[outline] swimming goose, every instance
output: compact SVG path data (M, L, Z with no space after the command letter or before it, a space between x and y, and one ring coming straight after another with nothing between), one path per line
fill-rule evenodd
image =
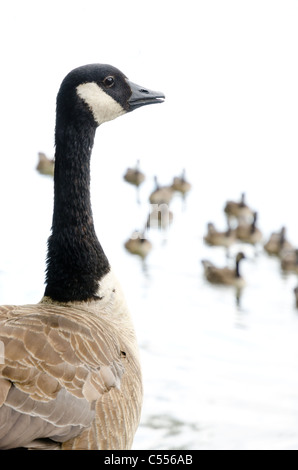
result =
M233 221L234 218L237 222L251 223L250 222L252 221L253 217L253 210L246 204L245 197L245 193L241 193L241 198L239 202L233 201L227 201L224 207L224 211L226 215L229 222Z
M145 174L140 170L139 166L140 164L138 159L137 163L135 168L128 168L125 173L123 177L125 181L135 186L137 191L137 203L140 203L139 186L144 182L145 178Z
M263 236L261 231L257 226L257 212L254 212L253 217L253 221L249 224L240 222L237 228L236 229L236 235L237 239L241 241L252 245L256 245L262 241Z
M130 449L139 422L142 402L142 382L137 343L133 325L121 290L95 232L90 201L90 160L96 129L101 124L144 105L164 101L164 95L133 84L115 66L92 64L74 69L64 78L57 96L55 144L54 206L51 236L48 241L46 284L44 296L38 304L19 306L12 305L0 307L0 337L5 353L4 364L0 364L0 448L85 449Z
M292 249L283 249L280 255L281 261L281 269L285 272L287 272L298 273L298 249Z
M131 253L139 256L143 259L145 259L151 251L152 249L152 244L149 239L145 236L144 232L136 231L134 232L133 232L130 238L126 241L124 245L127 251Z
M127 169L123 177L125 181L137 187L139 187L141 184L145 179L145 175L140 169L140 162L138 159L135 168L127 168Z
M174 189L170 186L160 186L160 185L156 176L154 178L155 185L155 189L150 193L149 200L151 204L165 204L169 205L172 199L174 194Z
M180 177L174 177L173 180L171 187L173 190L182 193L182 195L184 195L191 190L191 183L185 179L185 169L183 169Z
M38 155L38 163L36 167L36 170L41 174L45 175L54 176L54 167L55 163L53 159L48 158L43 152L39 152Z
M227 267L220 268L215 266L214 264L207 260L202 260L203 270L204 268L204 274L208 282L214 284L218 284L234 286L238 288L242 288L245 284L243 277L240 274L239 267L241 260L245 258L245 253L239 252L236 257L236 264L234 269Z
M225 249L229 249L231 245L235 243L236 239L235 230L232 230L229 226L227 230L223 231L218 231L213 223L209 222L207 225L207 232L204 236L203 239L205 243L211 246L221 246L227 248Z
M273 255L280 256L283 250L291 250L294 248L291 243L287 240L286 235L286 228L283 226L279 232L273 232L270 236L266 243L264 244L264 248L266 252L270 255Z

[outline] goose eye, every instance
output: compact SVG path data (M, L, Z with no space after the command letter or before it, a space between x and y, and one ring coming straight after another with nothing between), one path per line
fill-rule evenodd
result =
M110 88L114 85L114 77L110 76L109 76L104 79L103 83L105 87Z

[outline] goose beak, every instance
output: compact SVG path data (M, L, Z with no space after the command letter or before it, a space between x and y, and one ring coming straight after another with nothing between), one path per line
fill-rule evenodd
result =
M130 97L128 100L129 107L129 111L133 110L137 108L145 105L157 103L162 103L166 97L163 93L150 90L136 84L128 80L126 80L132 92Z

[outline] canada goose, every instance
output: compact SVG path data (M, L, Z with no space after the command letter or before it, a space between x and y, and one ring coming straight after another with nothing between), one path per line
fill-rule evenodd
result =
M286 228L282 227L280 231L281 232L273 232L267 241L264 245L264 249L269 255L273 255L280 256L283 250L293 249L293 247L291 243L286 239Z
M253 216L253 220L251 224L243 223L239 223L238 227L236 229L236 235L237 239L241 241L252 245L256 245L262 241L263 236L261 230L256 226L257 218L257 212L254 212Z
M41 174L45 175L54 176L54 168L55 164L54 159L49 159L43 152L39 152L38 155L38 163L36 167L36 170Z
M125 181L137 187L139 187L141 184L145 179L145 175L140 169L140 164L139 160L138 160L135 168L128 168L125 173L123 177Z
M204 274L207 280L208 281L213 284L218 284L234 286L238 288L242 288L245 284L244 280L240 274L239 267L241 260L245 258L245 253L239 252L236 257L236 264L234 269L227 267L220 268L215 266L214 264L207 260L202 260L203 270L204 268Z
M191 190L191 183L186 180L185 175L185 169L183 169L180 177L174 177L173 180L171 187L175 191L182 193L182 195L184 195Z
M149 239L146 238L144 232L135 231L131 236L125 243L124 245L127 251L131 253L131 254L135 254L139 256L143 259L145 259L148 255L152 249L152 244Z
M90 160L96 129L101 124L144 105L162 102L165 96L133 84L115 66L92 64L74 69L63 79L57 98L55 142L54 209L51 235L48 241L46 284L44 296L38 304L0 307L0 336L5 352L5 363L0 365L0 448L84 449L130 449L139 422L142 399L142 379L135 333L123 295L95 233L90 198Z
M203 239L205 243L211 246L222 246L229 250L230 246L236 242L236 239L235 230L232 230L229 226L226 231L219 231L216 229L214 224L209 222L207 225L207 233L204 235Z
M158 182L156 175L154 178L155 185L155 189L152 192L149 197L149 200L151 204L167 204L169 205L173 197L174 193L174 191L171 186L160 186Z
M227 217L228 221L232 222L234 218L238 222L244 222L249 223L252 221L253 217L253 212L251 208L246 204L245 197L245 193L241 193L241 198L239 202L233 201L227 201L224 207L224 211Z
M140 203L139 189L140 185L144 182L145 178L145 174L139 169L140 163L138 159L135 168L128 168L125 173L123 177L125 181L135 186L137 191L137 203Z
M281 267L283 271L287 272L291 272L298 273L298 249L283 249L280 255L281 259Z

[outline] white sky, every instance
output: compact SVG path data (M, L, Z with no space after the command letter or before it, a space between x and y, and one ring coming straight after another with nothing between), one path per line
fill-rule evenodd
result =
M35 165L37 151L42 150L52 154L56 94L62 79L69 70L84 63L105 62L117 66L133 81L149 88L160 90L166 94L166 103L146 110L142 115L134 113L102 131L107 140L110 136L118 152L134 138L130 164L138 157L136 150L142 147L145 165L157 166L165 178L185 166L198 184L208 184L223 193L222 198L237 197L242 190L247 191L254 204L268 213L268 200L274 206L280 202L290 213L295 212L298 145L297 141L298 123L298 0L115 0L111 2L96 0L53 0L49 1L31 0L2 0L0 33L2 66L0 78L1 94L1 176L6 182L10 177L10 165L17 165L25 171ZM283 222L281 213L275 228Z

